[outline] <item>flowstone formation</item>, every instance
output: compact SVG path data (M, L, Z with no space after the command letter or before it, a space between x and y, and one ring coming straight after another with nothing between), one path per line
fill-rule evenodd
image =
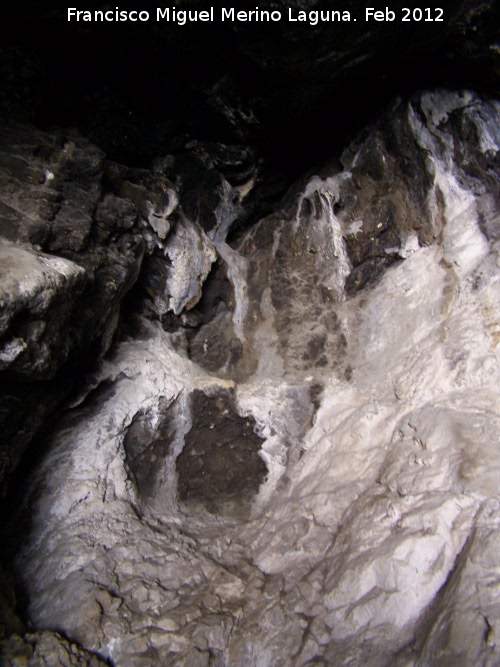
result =
M467 92L436 91L397 103L381 122L361 134L336 163L301 179L272 214L232 238L227 235L243 209L251 184L217 181L216 205L207 219L200 199L190 209L186 193L164 165L156 204L145 196L139 179L119 191L147 208L151 241L141 277L142 311L123 323L125 333L72 410L59 422L26 499L31 519L29 532L17 553L16 568L29 598L28 614L36 629L56 631L116 666L365 665L378 666L499 664L500 449L500 255L500 105Z

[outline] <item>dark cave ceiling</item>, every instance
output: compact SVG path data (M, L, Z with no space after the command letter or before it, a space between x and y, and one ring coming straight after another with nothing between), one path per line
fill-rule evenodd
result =
M74 126L100 146L110 158L130 164L147 166L153 157L182 150L191 139L250 145L294 178L307 166L330 155L395 97L433 86L466 87L498 93L500 7L494 0L484 2L447 0L439 3L444 11L444 22L365 22L364 13L367 3L302 0L291 2L264 0L257 7L284 10L349 9L359 21L310 24L285 21L277 23L193 23L182 26L153 19L147 23L99 23L67 22L67 7L37 2L22 2L5 10L0 28L2 55L0 62L0 108L9 115L26 116L42 128L55 125ZM174 3L179 8L200 10L211 6L207 0L186 0ZM86 2L82 9L115 9L110 3ZM237 8L255 9L255 2L239 2ZM118 4L123 11L135 7L131 2ZM413 0L408 7L421 6Z

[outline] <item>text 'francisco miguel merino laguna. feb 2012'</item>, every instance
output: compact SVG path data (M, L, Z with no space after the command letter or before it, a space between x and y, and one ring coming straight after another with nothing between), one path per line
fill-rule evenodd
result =
M253 10L240 10L233 8L211 8L207 10L182 10L174 7L158 8L154 11L142 10L122 10L118 7L105 10L81 10L71 6L67 11L67 21L72 22L133 22L166 21L175 23L181 26L195 22L260 22L275 23L283 21L308 23L313 26L325 22L347 22L361 20L368 22L444 22L444 9L435 7L409 8L399 8L393 9L386 7L382 10L367 6L361 16L355 16L353 12L346 10L321 10L299 11L290 7L287 12L279 10L262 10L257 7Z

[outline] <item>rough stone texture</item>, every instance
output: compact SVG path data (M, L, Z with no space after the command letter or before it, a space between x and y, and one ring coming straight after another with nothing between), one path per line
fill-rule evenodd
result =
M234 408L234 397L228 391L220 391L211 396L199 391L194 391L191 408L192 420L191 428L184 438L184 447L176 462L179 496L180 500L205 500L211 502L213 506L232 498L236 498L241 505L247 495L255 495L264 479L267 469L258 452L263 441L255 432L255 422L241 417Z
M83 365L97 358L108 349L117 326L122 299L137 279L144 251L142 235L135 226L138 214L133 205L103 192L104 155L99 149L75 134L59 132L43 133L28 125L3 123L0 132L2 147L0 158L0 268L1 274L0 353L2 430L4 434L0 455L0 481L16 466L26 445L43 422L70 392Z
M0 131L2 150L0 156L0 270L2 274L0 325L1 418L4 435L0 456L0 480L7 480L33 435L70 394L85 371L108 350L117 327L124 297L137 282L136 297L150 316L176 329L181 325L196 330L199 325L215 317L217 304L206 305L189 318L185 313L195 307L202 295L202 284L231 251L225 241L228 229L237 217L248 183L240 184L252 171L251 151L194 143L190 151L158 160L152 170L130 168L108 161L100 150L73 131L42 132L31 126L4 122ZM233 187L214 167L232 167Z
M23 637L15 635L0 643L0 657L5 661L1 663L6 667L98 667L108 664L95 656L83 650L73 643L69 642L57 633L45 632L29 633Z
M406 111L402 106L371 131L363 133L342 155L343 170L336 173L331 168L292 188L287 195L283 209L260 221L245 235L233 260L239 271L228 275L236 300L231 312L220 309L217 319L200 328L190 342L190 356L206 369L244 380L254 373L276 377L324 369L325 373L347 374L351 372L346 348L349 334L336 306L347 296L352 297L360 290L375 283L387 267L405 259L421 247L432 245L442 236L445 220L443 192L429 154L431 147L418 136L417 128L424 122L430 98L421 105L415 104ZM492 170L496 163L472 146L464 155L458 147L447 157L459 165L478 198L478 206L487 210L479 215L479 220L495 219L498 190ZM469 133L474 132L474 107L467 109L470 94L464 93L453 97L457 109L447 120L454 136L466 141ZM439 155L453 138L445 136L431 148ZM485 135L496 134L495 122L491 120ZM488 137L481 140L485 149Z
M15 377L29 379L43 379L54 374L54 370L64 362L72 345L72 335L67 336L69 327L75 328L73 305L80 297L85 285L85 270L75 263L55 256L36 252L30 246L22 247L3 239L0 248L0 269L3 277L0 294L2 309L0 317L0 335L4 341L0 353L0 371L6 370Z
M157 488L156 480L163 461L170 453L175 434L172 424L172 416L168 408L168 401L158 412L150 409L139 411L134 417L126 433L123 443L125 455L125 464L137 487L138 494L145 502L150 497L154 498Z
M224 208L206 234L219 255L209 297L164 329L159 322L143 322L142 337L121 343L96 377L97 388L58 426L26 500L32 527L17 555L17 570L29 595L29 616L37 628L55 630L117 665L348 665L393 666L499 664L498 545L500 532L499 460L500 312L499 201L500 107L471 93L436 91L399 104L383 122L369 129L343 154L343 170L329 168L298 183L275 214L261 221L233 248L224 240L234 208ZM205 456L215 443L202 419L204 407L223 429L231 418L258 453L268 471L252 489L251 507L239 513L231 503L186 502L188 477L199 498L203 493L203 475L212 465L184 467L189 453ZM214 330L235 342L229 357L204 369L199 362ZM216 396L232 396L229 413L215 411ZM231 440L223 439L222 449L231 450ZM185 345L181 338L199 328Z

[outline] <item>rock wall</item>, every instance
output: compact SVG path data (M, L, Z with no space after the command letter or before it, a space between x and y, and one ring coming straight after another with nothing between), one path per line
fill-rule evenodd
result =
M117 325L121 300L136 280L144 251L144 242L135 225L138 216L134 206L104 193L105 158L101 151L77 136L43 133L30 126L7 124L1 128L0 178L2 185L0 204L0 269L1 273L0 368L3 383L1 401L3 439L0 451L0 479L4 485L34 433L74 387L73 375L78 375L86 356L98 356L107 350Z
M69 414L59 421L24 501L31 523L15 562L29 599L29 616L36 629L54 630L116 665L432 665L497 664L500 611L496 593L500 533L498 388L500 377L499 189L500 105L472 93L433 91L399 103L344 151L340 162L301 179L274 212L228 241L228 232L248 200L251 182L235 184L215 173L214 202L185 183L180 163L162 162L152 174L108 168L108 190L97 209L130 210L131 199L138 217L132 226L147 247L134 308L122 322L122 337ZM37 250L14 247L22 260L27 252L33 276L64 276L66 289L78 291L85 274L72 255L57 260Z
M11 474L33 436L70 397L81 390L82 379L108 350L119 325L123 304L133 286L138 299L146 301L151 318L161 319L168 312L173 318L196 304L201 296L201 287L218 255L209 237L226 231L236 216L238 195L212 163L223 146L197 144L176 158L169 156L151 170L130 168L107 160L102 151L73 131L42 132L29 125L4 122L1 129L0 192L0 374L3 382L0 397L1 426L4 435L0 447L0 488L4 494ZM241 169L249 179L254 163L239 165L237 149L232 149L233 177L237 182ZM167 176L175 176L176 188Z

